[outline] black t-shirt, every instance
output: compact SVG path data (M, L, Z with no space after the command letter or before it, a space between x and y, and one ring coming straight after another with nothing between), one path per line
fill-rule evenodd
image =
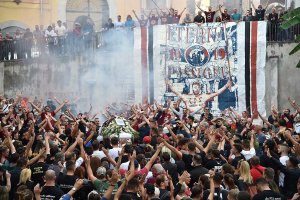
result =
M213 160L208 160L205 165L204 167L210 170L211 169L213 168L218 171L221 172L220 170L221 170L222 165L226 163L226 161L219 159L215 159Z
M153 17L153 16L148 20L150 21L150 25L153 26L158 24L158 19L160 18L156 17Z
M208 12L210 11L206 12L207 11L204 12L206 16L206 22L213 22L215 13L217 12L213 11Z
M227 200L228 192L227 190L222 189L222 190L219 188L215 188L214 198L212 199L217 200ZM203 199L208 199L210 192L210 190L205 190L203 193Z
M278 21L278 14L276 13L270 13L268 17L268 20L272 23L277 23Z
M256 16L255 17L257 21L263 21L264 20L265 12L267 10L263 9L260 10L258 9L255 10Z
M35 184L40 183L42 186L44 182L43 177L48 168L48 164L47 164L43 162L38 162L31 166L32 176L31 175L32 182L33 180Z
M223 13L221 14L222 18L222 21L230 21L231 18L229 14L227 13L228 14Z
M202 16L197 15L196 17L195 15L194 22L199 23L205 23L205 18L201 15Z
M254 196L252 200L263 200L267 199L286 200L286 198L282 195L271 190L264 190L264 191L259 193Z
M58 178L57 184L59 185L61 190L66 194L72 189L76 181L76 180L78 177L74 175L63 175L61 172Z
M191 171L192 167L191 163L192 163L193 156L189 154L182 154L182 160L184 161L186 170L189 172Z
M238 165L238 163L239 161L244 159L245 161L245 157L242 155L240 156L236 156L232 161L231 165L235 167L236 169Z
M41 195L41 200L59 200L64 194L62 190L55 186L44 186L41 192L40 197Z
M130 199L135 200L142 200L142 198L137 196L137 194L136 193L128 192L122 192L120 200L121 199L125 198L124 197L122 198L123 195L127 197L130 197Z

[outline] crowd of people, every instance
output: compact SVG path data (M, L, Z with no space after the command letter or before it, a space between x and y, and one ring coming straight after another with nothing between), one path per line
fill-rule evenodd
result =
M7 32L3 35L0 29L0 61L6 60L27 59L33 57L45 56L50 55L60 56L65 55L76 55L92 48L94 48L94 35L95 31L94 29L94 25L91 19L87 19L86 23L82 26L81 24L76 22L72 30L67 30L67 24L62 22L61 20L57 20L57 24L50 25L45 29L43 25L35 25L34 31L31 31L28 27L23 34L20 28L16 30L14 34L9 34L11 33Z
M131 15L127 16L125 21L122 21L121 15L117 16L117 21L114 22L110 17L101 30L101 38L96 35L94 24L90 18L83 24L76 22L72 30L68 30L67 24L59 20L55 24L49 25L45 30L43 25L36 25L34 32L27 28L23 34L19 29L12 34L8 32L4 34L0 33L0 61L5 60L24 59L31 58L35 51L35 56L48 55L75 55L92 48L96 48L107 43L112 43L110 39L120 38L119 35L112 38L112 32L107 32L110 30L125 30L127 33L126 37L133 41L132 30L138 26L143 27L154 26L160 24L181 24L185 25L194 24L200 25L204 23L218 22L243 21L269 21L268 26L267 41L293 41L300 32L300 26L296 26L287 30L280 29L283 20L282 16L290 10L278 13L274 7L271 12L266 16L266 10L268 3L264 7L260 4L257 8L253 4L254 12L247 10L244 16L235 9L231 13L220 5L215 11L210 5L207 11L203 10L200 6L197 6L199 10L194 19L188 12L183 19L183 13L187 10L184 8L180 13L172 8L168 10L154 9L147 13L143 10L139 17L134 10L132 11L138 23L134 21Z
M299 166L300 156L300 108L294 99L288 99L293 110L286 108L281 112L273 106L270 115L263 116L257 111L239 113L231 107L223 111L220 116L213 116L208 107L194 113L180 98L174 103L170 98L164 106L155 101L153 105L146 102L133 105L112 103L101 114L93 111L92 106L88 112L79 113L69 107L75 103L54 98L46 104L37 98L19 97L9 99L1 95L0 118L0 200L30 200L34 199L51 200L88 199L86 200L125 199L166 200L170 199L217 200L257 200L274 199L278 200L289 199L297 200L300 196L300 170ZM117 132L107 135L102 134L113 120L126 120L135 132L131 137L123 137ZM261 118L263 125L254 124L252 120Z

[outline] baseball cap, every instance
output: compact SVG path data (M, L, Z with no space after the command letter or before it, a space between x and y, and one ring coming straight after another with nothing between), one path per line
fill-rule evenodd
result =
M149 144L151 141L151 137L150 136L146 136L143 138L143 142L146 144Z
M96 172L98 176L99 174L99 176L102 175L106 175L106 168L101 166L101 167L98 168Z

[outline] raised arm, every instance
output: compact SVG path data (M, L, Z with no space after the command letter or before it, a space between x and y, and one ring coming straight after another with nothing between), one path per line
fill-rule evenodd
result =
M264 8L266 10L269 5L269 1L271 0L268 0Z
M181 159L182 159L182 152L179 151L174 147L168 143L164 140L163 139L163 144L168 148L174 153L175 153L178 158Z
M97 179L93 174L90 164L90 158L87 154L85 157L85 163L86 169L88 176L89 179L94 183Z
M109 186L105 193L103 197L106 199L111 199L113 191L113 190L117 184L118 182L118 177L119 175L117 171L115 170L112 171L112 175L109 179L108 177L109 185Z
M132 10L133 14L134 14L138 21L140 21L140 19L137 15L135 11L136 10Z
M42 113L42 110L34 104L31 102L29 102L33 108L37 110L39 112L37 113Z
M117 164L115 160L110 156L108 150L102 147L102 150L105 155L108 159L110 163L114 166L118 165Z
M166 85L171 88L169 89L177 96L179 97L177 98L183 99L182 95L174 89L174 88L171 84L169 80L167 78L166 83Z
M30 149L31 149L35 139L34 127L34 123L32 123L30 127L29 132L31 136L29 141L27 145L26 146L25 153L25 157L27 157L29 153Z
M300 113L300 108L297 104L296 101L291 99L291 97L288 97L288 99L291 105L297 112L297 114Z
M216 11L218 11L222 14L223 14L222 9L222 5L219 5L219 9Z
M180 18L186 9L185 7L180 14Z
M130 166L129 170L125 175L125 179L121 185L118 189L114 197L114 200L119 200L122 192L123 192L124 189L127 184L135 175L134 170L135 170L134 166L134 162L136 158L136 153L134 150L132 156L130 156Z
M255 11L257 9L254 4L252 0L251 0L251 4Z
M200 11L205 12L203 9L202 10L200 6L196 4L197 7Z
M55 114L59 112L63 107L64 105L68 103L68 100L66 100L61 104L60 104L58 108L54 111Z
M273 124L269 123L270 122L257 111L258 115L265 124L269 127L273 126L271 125Z
M163 143L161 143L158 147L155 153L147 163L145 167L149 171L156 160L163 146Z
M226 89L228 89L231 85L232 84L230 79L229 79L226 85L225 85L220 89L216 92L209 95L208 94L209 98L214 98L214 97L219 95L223 93Z

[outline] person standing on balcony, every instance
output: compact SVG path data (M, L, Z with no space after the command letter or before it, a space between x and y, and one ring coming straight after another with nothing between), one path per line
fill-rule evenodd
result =
M133 29L134 27L135 29L135 23L132 19L131 15L128 15L126 21L125 22L125 26L127 29L132 31Z
M119 29L124 28L125 24L121 21L121 15L118 15L117 18L117 20L114 24L115 29Z
M269 34L270 38L271 42L272 41L276 40L277 36L278 28L278 13L277 13L275 8L273 8L271 13L268 16L268 20L270 24Z
M91 19L92 18L88 18L86 22L83 27L83 36L85 48L87 50L91 48L93 44L94 28L94 24Z
M178 10L176 10L174 11L173 20L173 24L179 24L180 19L183 13L186 9L185 7L180 14L178 14Z
M13 48L15 51L17 55L17 59L23 59L24 57L24 45L23 36L20 30L18 29L17 29L14 36L13 46L14 46ZM11 59L14 59L14 53L11 54Z
M14 51L13 38L8 31L5 36L4 43L4 58L5 60L9 60L9 52L11 56L10 59L11 60L15 59L14 58Z
M193 21L189 13L186 13L186 16L183 20L183 24L187 25L193 22Z
M229 22L231 20L231 16L228 14L228 10L226 9L225 8L223 13L221 9L220 8L222 22Z
M35 25L35 31L34 29L33 34L36 44L37 48L38 48L39 54L40 55L44 53L44 34L40 28L39 25Z
M55 27L55 31L58 37L58 55L61 55L63 52L63 48L65 40L64 36L65 38L66 28L62 25L62 21L60 20L58 20L57 23L58 26Z
M31 58L31 51L33 43L33 33L29 30L31 29L27 28L26 31L23 36L24 42L24 51L26 51L22 53L26 53L27 57L27 58Z
M266 8L267 8L269 4L269 0L268 0L266 6L265 5L264 9L262 5L257 6L259 7L257 9L251 0L251 3L252 5L255 10L255 16L254 20L257 21L264 21L265 17Z
M232 15L231 13L231 18L232 20L237 22L241 20L241 14L237 12L237 8L234 8Z
M251 10L247 10L246 15L243 17L243 21L247 22L252 21L253 21L253 17L250 11Z
M141 18L138 17L135 11L136 10L132 10L140 25L140 27L147 27L148 22L148 18L145 19L145 15L143 14L142 13Z
M49 54L53 54L55 50L55 46L54 44L55 38L57 35L53 29L52 26L49 25L46 31L45 32L45 37L48 44Z
M153 13L152 12L152 9L151 11L149 14L149 18L150 26L154 26L159 24L158 23L159 17L157 16ZM153 14L151 16L151 12Z
M195 24L200 25L204 23L205 23L205 19L202 15L201 9L199 12L198 10L198 14L199 15L195 16L194 21Z
M221 7L221 5L219 5L219 10L213 11L212 12L212 7L210 6L208 7L208 11L205 11L200 8L201 7L197 5L198 8L203 12L204 12L204 13L206 17L206 21L207 23L211 23L214 22L214 17L217 11L220 11Z
M162 11L162 15L161 16L158 12L158 15L161 21L161 25L169 24L168 23L168 16L166 12Z

